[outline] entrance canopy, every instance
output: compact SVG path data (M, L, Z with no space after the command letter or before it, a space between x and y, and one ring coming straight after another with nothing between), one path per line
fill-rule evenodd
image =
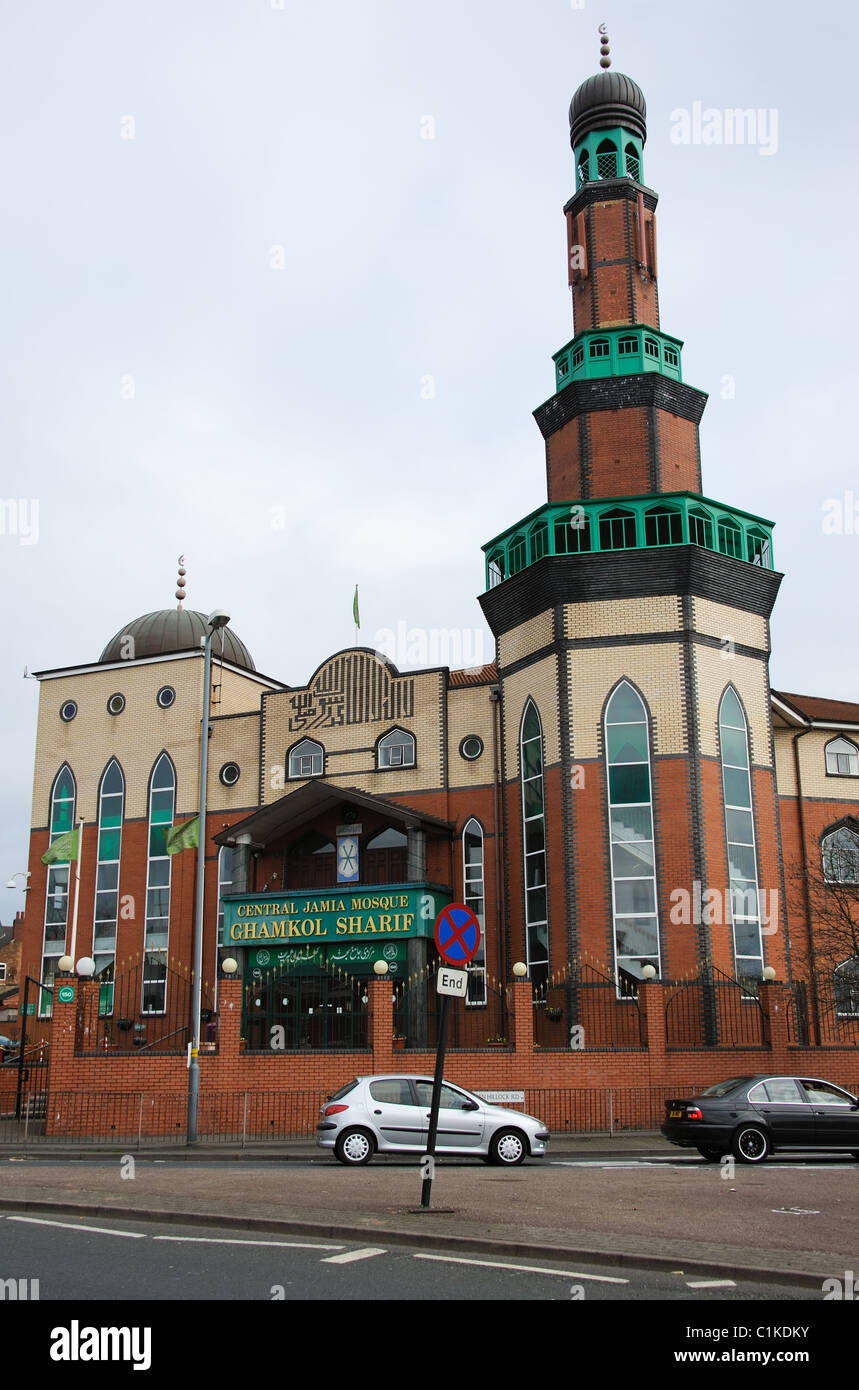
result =
M235 846L239 836L251 835L251 848L263 849L273 842L318 819L320 815L340 809L344 820L353 819L355 812L371 812L404 829L421 829L429 836L447 838L453 835L455 828L452 823L402 805L387 798L371 795L353 788L338 786L320 781L309 782L262 808L213 837L216 844Z

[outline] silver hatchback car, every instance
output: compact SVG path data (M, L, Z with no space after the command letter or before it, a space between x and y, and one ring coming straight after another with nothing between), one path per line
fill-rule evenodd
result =
M433 1080L421 1075L396 1074L358 1077L324 1103L317 1131L319 1146L332 1149L340 1162L348 1166L367 1164L375 1153L425 1153L428 1136ZM511 1166L521 1163L526 1156L544 1157L550 1135L545 1125L537 1118L488 1103L476 1095L446 1081L442 1083L436 1149L436 1155L477 1156L490 1163Z

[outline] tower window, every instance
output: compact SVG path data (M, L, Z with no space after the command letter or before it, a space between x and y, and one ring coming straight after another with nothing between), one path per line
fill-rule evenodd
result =
M761 532L752 529L747 536L749 562L769 568L770 564L770 545L768 537Z
M718 526L719 549L722 553L739 559L743 559L743 534L739 526L732 521L724 519L719 521Z
M597 178L614 178L618 175L617 160L617 148L611 140L603 140L597 148Z
M608 340L602 339L596 339L591 342L589 346L589 355L591 359L604 358L610 356L610 349Z
M566 376L569 372L569 359L565 357L560 359L558 365L558 371L560 376Z
M626 167L625 171L627 175L636 181L640 181L640 163L635 146L630 143L625 148L625 163Z
M578 167L578 182L580 186L589 180L589 156L586 150L583 150L579 156Z
M576 514L574 520L568 521L556 520L555 525L555 554L573 554L591 551L590 519L580 510Z
M532 529L530 536L531 563L535 563L548 553L548 529L545 522L541 522Z
M637 335L625 335L620 338L618 342L618 351L619 355L629 355L637 353L639 346Z
M488 565L489 588L494 588L504 580L504 561L503 554L497 554L490 558Z
M691 511L689 514L690 542L713 550L713 522L707 514L700 511Z
M647 336L644 339L644 352L647 357L658 360L659 356L659 344L654 338Z
M634 514L621 509L614 509L600 516L599 529L600 550L611 550L636 547L636 523Z
M682 519L679 512L669 509L662 510L652 509L645 514L645 546L657 546L682 544Z
M840 737L829 742L825 747L826 774L859 777L859 751L855 744L842 737Z
M580 344L573 349L572 356L572 365L574 370L578 367L582 365L584 358L583 346Z
M679 367L679 355L675 349L666 345L664 349L665 364L675 369Z
M527 566L527 554L526 541L523 536L517 536L510 545L509 552L509 571L510 575L514 575Z

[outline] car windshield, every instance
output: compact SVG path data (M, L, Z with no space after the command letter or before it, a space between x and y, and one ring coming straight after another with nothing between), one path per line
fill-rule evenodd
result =
M717 1083L700 1093L702 1096L715 1097L721 1097L726 1095L739 1086L749 1083L754 1078L747 1076L745 1077L738 1077Z

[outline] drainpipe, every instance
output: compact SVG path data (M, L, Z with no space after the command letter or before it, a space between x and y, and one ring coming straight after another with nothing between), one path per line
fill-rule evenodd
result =
M801 774L798 747L799 739L812 731L812 725L795 733L792 740L797 797L798 813L802 855L803 885L807 923L807 932L809 948L811 979L811 991L816 1035L819 1045L820 1035L819 1007L817 993L815 964L812 943L812 906L809 885L809 867L807 855L806 832L801 781Z

